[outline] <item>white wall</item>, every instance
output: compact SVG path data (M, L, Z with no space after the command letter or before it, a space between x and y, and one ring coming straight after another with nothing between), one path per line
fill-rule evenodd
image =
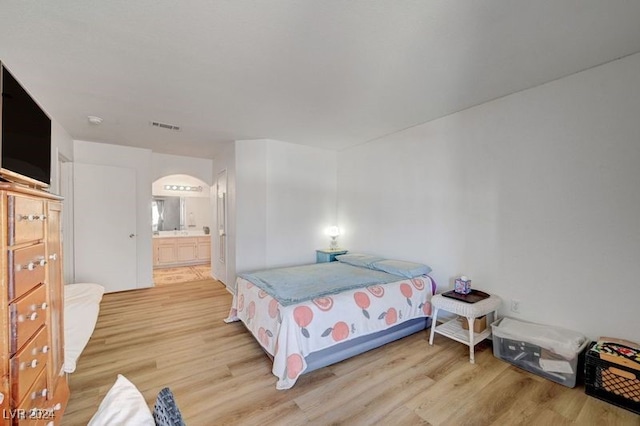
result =
M593 338L606 334L640 341L640 330L636 327L640 286L636 280L640 273L640 172L640 53L538 87L505 97L340 153L338 164L338 214L340 226L345 227L344 248L429 263L441 291L448 289L454 276L465 273L473 279L473 286L500 295L504 300L520 299L521 315L508 312L508 304L503 304L503 313L542 323L554 324L583 332Z
M152 265L152 227L151 223L152 175L152 154L150 150L123 146L81 141L75 140L74 145L74 161L80 163L95 164L111 166L128 167L136 170L136 183L137 217L136 221L137 257L137 284L138 288L153 286ZM96 192L108 190L108 188L96 188Z
M336 220L337 176L337 152L277 141L269 141L267 145L267 163L266 258L266 266L271 267L288 266L297 264L314 263L316 255L315 250L329 247L330 238L325 233L326 228L334 224Z
M186 212L185 225L187 230L203 231L204 226L211 228L212 220L212 216L211 202L209 197L205 198L191 197L185 197L185 208Z
M328 247L328 238L323 234L326 228L336 222L337 161L335 152L272 140L246 140L236 142L235 152L236 162L236 193L237 197L235 209L236 229L236 273L260 269L315 262L315 249Z
M240 273L263 268L267 266L267 218L266 214L267 208L267 140L247 140L235 142L236 191L236 207L235 211L236 229L235 243L236 253L236 273ZM235 287L235 276L231 285Z
M211 187L213 180L212 170L213 164L212 159L207 159L191 157L163 154L152 153L152 180L154 181L160 178L168 175L183 174L193 176L201 180Z

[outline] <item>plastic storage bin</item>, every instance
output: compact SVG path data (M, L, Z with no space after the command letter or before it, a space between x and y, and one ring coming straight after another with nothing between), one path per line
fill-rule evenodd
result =
M493 348L494 356L530 372L571 388L575 387L578 374L583 369L584 352L589 343L585 336L568 330L526 322L509 318L503 318L491 324L493 337Z
M586 354L585 373L585 393L638 414L640 414L640 360L640 349L636 346L625 345L614 342L598 342L599 348L595 348L596 343L592 344Z

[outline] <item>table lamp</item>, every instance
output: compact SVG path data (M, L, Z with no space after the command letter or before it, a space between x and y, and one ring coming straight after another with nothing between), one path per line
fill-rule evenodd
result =
M338 249L337 238L340 234L340 229L336 226L330 226L327 231L327 235L331 238L330 249L334 250Z

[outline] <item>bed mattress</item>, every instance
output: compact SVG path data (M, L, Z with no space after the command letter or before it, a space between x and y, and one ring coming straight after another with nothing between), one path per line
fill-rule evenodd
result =
M397 276L396 281L357 288L321 296L295 304L284 306L274 297L244 278L239 277L228 321L242 321L267 353L273 357L273 373L278 379L276 387L281 390L291 388L299 376L308 369L308 357L312 354L363 336L370 336L415 318L425 318L431 315L431 297L435 291L435 282L427 275L410 279Z
M87 344L95 328L100 308L100 302L104 293L104 287L100 285L91 283L80 283L76 284L69 284L64 286L64 331L65 351L64 372L71 373L75 371L77 360Z

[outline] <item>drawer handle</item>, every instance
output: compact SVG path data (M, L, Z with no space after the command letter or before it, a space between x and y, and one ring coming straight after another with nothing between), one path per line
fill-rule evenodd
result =
M53 410L55 411L59 411L62 407L62 404L58 402L59 403L57 403L53 406Z
M23 362L20 366L20 370L24 370L28 368L32 368L36 369L39 364L37 359L33 359L31 362L27 363Z
M0 392L0 403L1 405L4 401L4 397L5 399L4 393Z
M28 221L30 222L37 221L41 220L42 221L46 220L46 215L42 214L31 214L25 215L19 214L18 216L18 220L21 221Z
M33 356L37 356L40 353L46 354L49 350L49 346L48 345L44 345L43 347L39 349L37 346L34 346L31 351L31 355Z
M31 311L35 312L38 309L45 310L48 308L48 304L45 302L44 302L40 304L34 304L30 305L30 307Z
M47 263L45 259L37 259L37 260L29 262L28 264L24 265L17 264L15 267L16 272L19 272L23 270L27 270L31 271L35 270L38 266L43 267L44 267Z
M38 397L45 398L46 398L48 394L48 391L45 387L43 390L37 391L32 392L31 397L32 400L34 400L38 398Z
M34 270L36 266L33 262L29 262L29 263L25 265L17 264L15 267L16 272L19 272L26 269L27 270L32 271Z
M57 254L55 253L50 255L49 254L49 259L55 261L57 260Z
M38 317L38 313L36 312L32 312L32 313L26 316L22 315L19 315L18 318L18 322L24 322L28 320L33 321L35 321Z

